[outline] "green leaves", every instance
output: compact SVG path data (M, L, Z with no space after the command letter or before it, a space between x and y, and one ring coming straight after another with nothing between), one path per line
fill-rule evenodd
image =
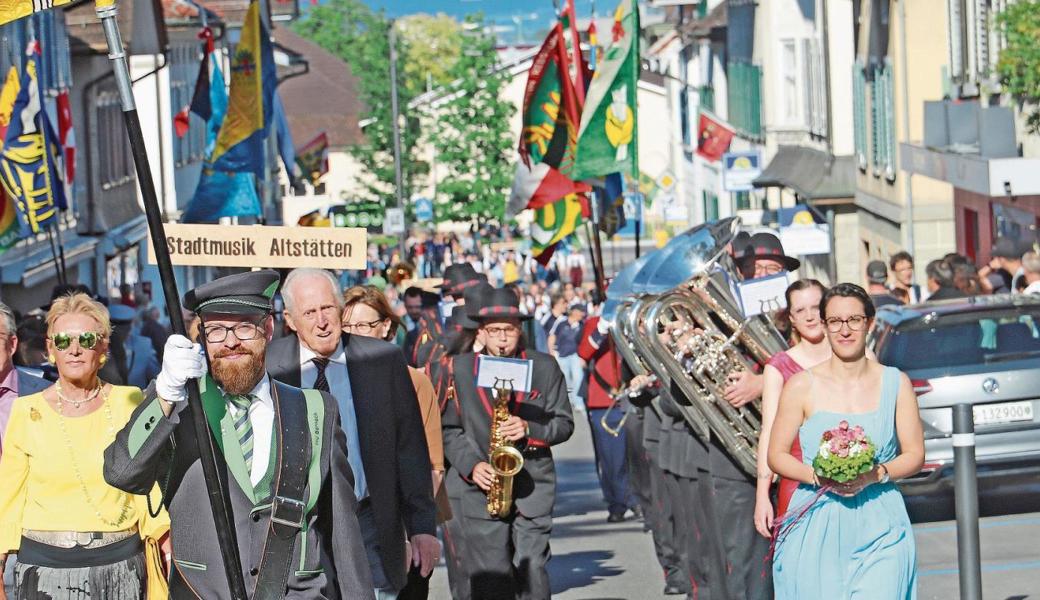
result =
M507 195L511 186L515 166L512 159L514 137L508 126L515 107L501 98L502 89L507 82L508 72L496 69L497 57L493 35L486 33L482 17L469 17L462 27L462 50L457 60L447 72L450 83L443 87L443 98L424 107L427 139L435 149L438 174L435 207L437 221L502 220Z
M1040 132L1040 0L1020 0L1007 6L996 18L996 26L1006 39L1008 45L1001 51L997 66L997 73L1005 91L1013 96L1020 102L1030 106L1026 111L1028 132L1036 134Z

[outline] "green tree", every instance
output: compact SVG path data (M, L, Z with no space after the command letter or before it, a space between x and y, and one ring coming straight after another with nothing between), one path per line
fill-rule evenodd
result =
M420 13L403 17L397 21L397 29L406 51L406 56L401 68L403 74L402 85L406 86L410 94L416 95L427 91L428 86L434 88L449 84L451 80L450 70L461 55L463 41L462 28L460 23L448 15L440 14L434 16Z
M469 221L474 217L502 221L506 199L514 174L513 150L514 138L509 128L509 120L515 109L512 104L502 99L501 94L509 76L508 70L498 68L494 37L485 29L482 17L469 17L463 27L465 34L463 49L458 59L448 72L452 83L445 87L443 101L428 109L430 120L437 125L428 137L436 151L438 166L445 172L438 183L435 204L437 221Z
M395 175L394 171L388 37L390 22L382 12L375 12L359 0L329 0L309 9L304 17L293 26L296 32L348 63L358 82L359 98L364 107L359 119L364 125L362 142L349 148L349 153L356 158L366 171L360 178L366 189L366 200L381 201L384 205L394 205ZM429 168L416 157L416 142L419 133L416 121L404 119L402 130L403 198L410 198L417 179ZM403 114L418 85L398 85L400 107ZM406 41L398 39L398 77L400 81L407 51Z
M1040 133L1040 0L1020 0L1007 6L997 18L997 26L1007 41L1007 46L1001 51L997 67L999 78L1005 90L1025 106L1027 117L1027 127L1030 133Z

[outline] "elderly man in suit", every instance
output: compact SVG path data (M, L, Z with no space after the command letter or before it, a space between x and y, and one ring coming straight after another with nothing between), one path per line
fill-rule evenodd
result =
M440 547L437 537L428 451L419 406L403 354L397 346L377 339L343 333L341 329L343 302L335 277L327 271L316 269L296 269L287 276L282 292L286 322L295 333L271 343L267 353L268 369L274 378L291 385L331 392L339 404L359 506L358 515L378 598L394 598L406 584L408 559L427 576L439 559ZM406 557L406 539L411 541L411 557Z
M551 597L546 565L550 557L549 543L556 484L555 467L550 447L570 439L574 425L563 374L552 356L523 348L521 322L530 317L521 313L516 295L508 289L497 289L488 294L471 318L478 322L486 344L483 352L490 355L531 361L531 392L513 392L509 404L510 417L499 427L499 433L524 453L523 469L513 478L513 502L506 515L498 516L489 515L487 493L495 481L496 475L490 464L489 445L492 421L493 391L477 386L477 354L470 352L450 358L456 402L449 402L442 417L445 453L462 484L457 519L461 519L461 531L465 537L466 568L473 598L542 600Z
M200 335L206 350L181 335L171 335L164 349L163 369L130 420L105 453L104 475L107 483L133 494L147 493L158 480L163 489L163 502L171 516L172 564L170 598L231 599L225 569L240 568L251 597L308 600L373 598L372 585L355 509L357 502L349 475L344 434L339 424L338 406L331 395L292 387L273 380L265 368L264 353L273 335L272 298L279 282L278 273L269 270L236 274L215 280L188 292L183 304L200 317ZM191 414L201 409L216 441L218 469L228 491L231 524L236 533L241 565L228 565L218 544ZM201 405L188 404L186 386L191 378L200 378Z

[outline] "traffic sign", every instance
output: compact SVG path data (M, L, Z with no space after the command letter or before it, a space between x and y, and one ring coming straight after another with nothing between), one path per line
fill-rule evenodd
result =
M430 222L434 220L434 208L433 201L427 198L419 198L414 201L413 206L416 221L423 222Z
M405 221L404 210L400 208L386 208L385 217L383 223L383 230L385 235L399 235L405 232Z

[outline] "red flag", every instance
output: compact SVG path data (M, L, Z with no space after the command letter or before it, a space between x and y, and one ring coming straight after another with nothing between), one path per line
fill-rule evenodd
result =
M71 113L69 94L68 90L63 90L58 95L56 99L59 142L63 146L64 179L67 190L67 197L71 197L71 188L74 181L75 165L76 143Z
M580 42L580 37L577 27L576 13L573 0L566 0L565 4L560 16L564 26L568 31L570 50L572 57L571 61L574 69L574 78L573 83L579 112L584 103L589 70L581 51Z
M712 162L719 161L728 149L736 131L721 119L702 111L699 117L697 154Z

